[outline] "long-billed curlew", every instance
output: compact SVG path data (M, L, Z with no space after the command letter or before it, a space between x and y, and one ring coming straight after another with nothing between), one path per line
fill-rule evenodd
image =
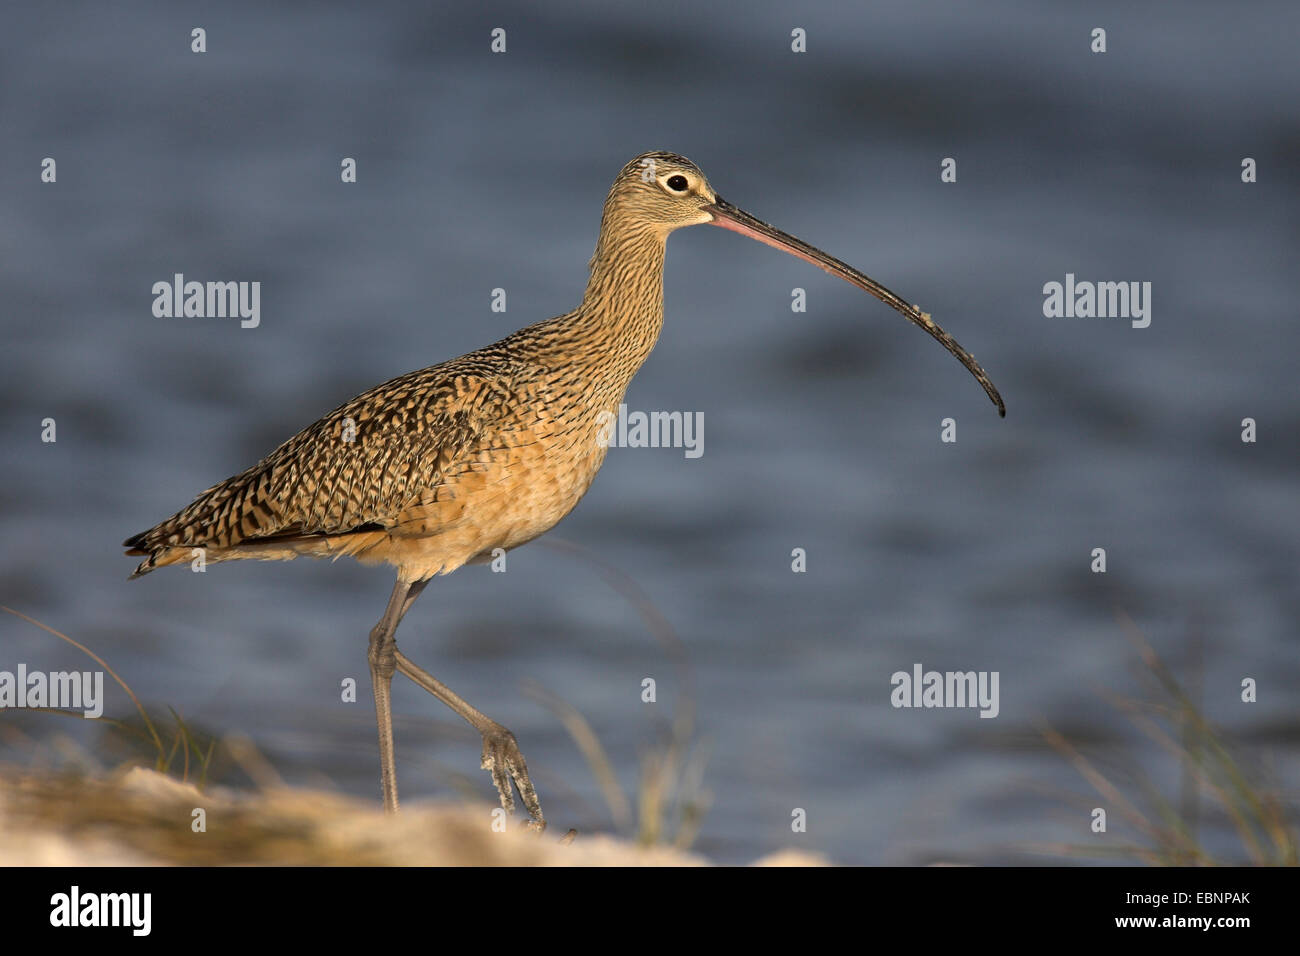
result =
M384 807L398 808L390 703L391 678L397 669L466 719L483 737L482 767L491 772L502 806L513 813L512 779L535 827L546 824L515 737L405 657L396 647L394 631L430 579L536 539L569 513L588 489L607 452L600 434L656 342L662 326L662 276L667 235L681 227L707 223L724 227L793 254L874 294L930 334L967 367L1004 416L1002 399L979 364L927 315L856 270L722 200L693 162L671 152L649 152L625 165L609 191L583 302L574 311L519 330L493 345L375 386L307 427L252 467L204 491L183 511L124 542L131 555L145 555L132 578L161 566L192 561L194 549L203 549L207 561L352 556L362 562L395 565L397 581L381 619L370 634L368 656L376 707Z

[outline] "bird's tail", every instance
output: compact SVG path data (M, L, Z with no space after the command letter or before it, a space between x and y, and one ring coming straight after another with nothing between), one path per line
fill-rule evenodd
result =
M130 576L132 580L143 576L159 567L186 562L192 559L192 548L162 546L150 547L147 538L150 532L146 531L135 535L123 542L123 546L127 548L126 556L146 556L146 560L142 561Z

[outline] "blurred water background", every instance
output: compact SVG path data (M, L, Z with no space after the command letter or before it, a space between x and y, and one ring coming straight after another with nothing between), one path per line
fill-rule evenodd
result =
M687 229L669 241L664 335L627 396L630 408L704 413L704 456L688 460L679 449L614 449L588 497L555 531L633 577L688 648L712 801L696 847L728 863L791 844L849 863L1035 860L1023 843L1088 841L1088 787L1034 729L1042 718L1117 767L1140 767L1169 793L1178 785L1177 761L1134 734L1103 694L1140 688L1116 610L1124 610L1177 672L1200 684L1205 714L1255 750L1285 793L1297 787L1297 429L1300 11L1295 5L1002 3L486 4L9 5L0 16L0 291L3 301L4 550L0 551L0 599L96 648L151 706L172 705L206 730L247 733L287 779L379 798L364 645L392 584L389 570L304 561L164 571L132 584L118 545L367 386L459 354L577 304L605 192L618 167L644 149L669 148L695 159L725 198L846 260L925 308L984 363L1009 405L1003 422L958 363L884 305L796 260L719 230ZM433 583L398 632L404 651L517 734L552 822L594 831L609 825L595 780L557 718L519 689L533 678L589 718L627 789L681 691L670 659L632 606L584 563L534 544L511 554L507 575L473 567ZM403 797L492 794L471 730L400 677L394 686ZM1000 715L890 707L890 675L918 662L931 669L1000 671ZM198 280L260 280L262 323L153 317L151 285L179 272ZM1042 286L1066 277L1152 282L1152 322L1044 318ZM0 617L0 667L86 668L81 655L21 621ZM93 730L46 714L4 716L36 739ZM351 675L362 687L357 704L339 702L339 681ZM1210 820L1206 844L1227 851L1234 839ZM1239 702L1243 677L1261 681L1258 704ZM357 158L359 182L339 183L343 156ZM57 158L57 185L37 179L45 156ZM193 26L207 29L207 54L189 52ZM641 702L642 678L657 678L659 704ZM488 52L492 28L507 29L507 53ZM939 182L942 158L957 158L958 182ZM1240 182L1242 158L1258 161L1259 183ZM1242 418L1258 420L1259 442L1240 441ZM808 573L791 573L791 549L806 548ZM43 418L57 419L57 444L39 441ZM791 834L792 809L808 811L808 833ZM1107 574L1089 572L1095 547L1107 549ZM1096 26L1107 29L1108 53L1088 49ZM938 440L945 417L957 420L957 443ZM807 53L790 52L793 28L807 30ZM507 312L489 310L495 287L508 290ZM792 288L807 290L807 312L791 312ZM131 710L114 687L109 713ZM1189 648L1205 642L1197 678Z

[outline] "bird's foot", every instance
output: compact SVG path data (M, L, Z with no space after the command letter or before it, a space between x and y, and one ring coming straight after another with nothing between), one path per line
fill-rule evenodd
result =
M535 789L529 777L525 761L513 734L503 726L494 723L483 735L482 769L490 772L499 794L501 805L509 814L513 814L515 808L512 781L530 818L526 828L540 834L547 827Z

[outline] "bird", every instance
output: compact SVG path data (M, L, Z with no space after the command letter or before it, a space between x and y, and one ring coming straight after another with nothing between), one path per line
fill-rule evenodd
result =
M381 794L385 811L399 809L391 712L391 682L395 672L410 678L474 727L483 739L481 767L490 772L503 810L515 814L513 784L527 813L526 827L540 831L547 825L523 755L512 732L483 714L397 649L395 630L430 581L466 565L480 564L543 535L569 513L586 493L606 457L606 427L660 335L663 322L663 276L667 236L679 228L711 223L798 257L876 296L937 340L969 370L1004 417L1005 403L982 367L928 315L855 269L731 204L718 195L697 164L674 152L650 151L634 158L618 173L607 195L584 296L574 311L534 324L458 358L404 374L352 398L293 436L251 467L203 491L186 508L124 542L128 555L144 557L130 578L203 556L205 565L230 560L350 557L364 564L391 565L397 578L382 617L369 633L368 654L379 746Z

